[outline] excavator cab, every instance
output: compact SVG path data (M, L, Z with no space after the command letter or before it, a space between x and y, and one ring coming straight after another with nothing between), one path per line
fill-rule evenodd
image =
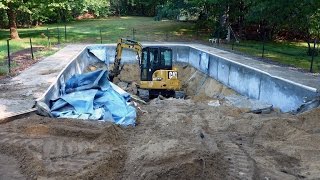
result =
M171 70L172 68L172 51L170 48L164 47L155 47L151 46L153 47L147 47L143 48L142 52L141 65L140 63L141 69L141 81L151 81L153 80L152 76L156 70Z

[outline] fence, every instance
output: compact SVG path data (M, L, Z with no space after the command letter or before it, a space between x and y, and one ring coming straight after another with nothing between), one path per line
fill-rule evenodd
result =
M15 59L22 54L24 55L24 61L29 63L31 63L27 61L36 61L38 56L37 51L45 49L46 51L58 48L58 50L62 44L62 46L69 43L107 43L116 42L117 38L122 37L133 39L136 39L136 28L131 28L117 37L108 37L107 29L102 29L102 28L90 31L91 32L82 32L81 29L72 30L68 30L68 28L65 24L64 26L54 27L38 30L23 31L19 32L19 36L23 39L18 41L13 41L10 39L6 39L9 37L9 33L2 38L0 33L0 75L8 74L10 75L22 62L17 62Z
M46 50L43 52L48 52L54 49L58 49L68 43L115 43L119 37L129 38L140 41L181 41L206 44L213 47L256 58L263 61L267 61L271 63L286 64L301 67L308 69L312 72L319 72L320 68L320 60L318 54L319 50L318 46L314 46L312 57L307 55L307 48L296 48L289 44L286 48L282 45L273 44L265 41L265 37L260 41L242 41L236 37L231 28L231 34L228 41L219 37L213 38L208 31L194 31L158 32L147 33L138 27L132 27L123 29L119 28L118 32L110 32L113 30L106 28L99 28L87 30L68 27L64 24L63 26L46 28L46 29L24 31L18 32L23 41L12 41L6 37L0 37L0 75L7 74L11 74L20 63L15 60L17 56L23 49L25 56L23 61L36 61L39 57L39 50ZM276 59L276 61L272 61L269 59ZM303 58L303 62L299 60Z
M320 71L319 41L315 39L311 44L312 46L309 48L300 41L300 47L297 47L298 42L293 43L289 42L283 43L285 42L280 43L267 41L265 37L258 41L241 41L239 38L231 36L230 40L218 38L209 38L207 44L216 48L217 48L246 56L251 57L255 59L273 64L295 68L301 71L314 73L317 72L319 73Z

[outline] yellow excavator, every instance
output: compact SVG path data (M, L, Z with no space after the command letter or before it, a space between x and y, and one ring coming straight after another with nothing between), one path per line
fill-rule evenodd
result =
M177 68L173 68L172 63L172 49L167 47L159 46L151 46L143 47L139 42L122 38L118 40L117 44L115 57L113 69L110 72L109 76L111 81L120 74L122 68L120 64L121 64L121 60L122 54L124 48L134 50L137 54L137 58L139 62L140 70L140 82L138 86L138 96L144 100L149 100L149 98L156 97L160 95L167 97L184 98L185 94L181 89L181 83L178 77L178 73Z

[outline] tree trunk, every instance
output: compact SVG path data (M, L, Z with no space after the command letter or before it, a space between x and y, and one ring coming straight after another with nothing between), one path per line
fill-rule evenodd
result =
M308 45L308 48L307 55L310 56L312 55L311 40L312 37L311 36L309 29L308 28L304 31L306 32L305 37L306 41Z
M307 55L311 55L311 46L309 38L307 41L308 47Z
M8 6L7 13L9 21L10 34L10 38L13 39L20 39L17 29L16 19L16 15L14 7L12 3L9 3Z
M139 15L145 16L145 7L142 3L141 5L141 11L139 12L140 14Z
M242 37L244 33L244 24L245 14L244 16L245 12L245 5L243 1L240 1L239 4L239 10L240 14L238 18L238 33L240 37Z

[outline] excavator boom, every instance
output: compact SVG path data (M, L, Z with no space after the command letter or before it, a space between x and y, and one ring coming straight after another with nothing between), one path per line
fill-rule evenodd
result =
M133 40L129 40L124 38L122 38L118 40L117 44L115 57L113 69L110 72L109 77L111 81L112 81L114 77L117 77L120 73L122 69L120 66L123 49L131 49L137 53L137 58L139 61L139 65L141 61L142 45L138 42Z

